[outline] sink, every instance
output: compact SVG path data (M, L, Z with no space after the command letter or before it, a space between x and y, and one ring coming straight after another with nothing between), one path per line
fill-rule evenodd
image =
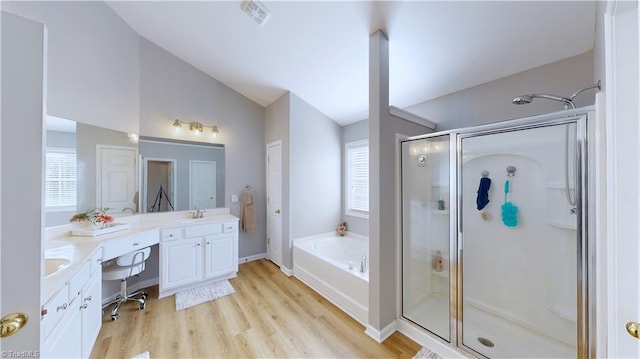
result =
M203 218L191 219L193 218L182 220L181 219L180 223L195 223L208 220L210 218L204 217Z
M70 259L64 258L45 258L44 263L44 274L46 278L53 275L59 271L67 267L71 263Z
M75 252L75 247L72 245L65 245L50 249L45 251L44 266L44 277L47 278L57 273L70 265L74 256Z

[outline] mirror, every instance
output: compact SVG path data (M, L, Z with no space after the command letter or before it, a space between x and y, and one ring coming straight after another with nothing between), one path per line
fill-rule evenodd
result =
M209 208L224 207L225 203L224 193L225 163L225 156L224 145L198 142L163 139L148 137L140 137L139 148L141 159L142 187L141 194L141 212L155 212L189 210L195 207L202 208Z
M112 130L47 115L46 125L45 168L45 226L59 225L69 223L69 219L76 213L95 208L108 208L107 212L112 214L123 213L128 210L134 213L137 206L138 174L136 163L138 152L137 144L131 141L127 133Z

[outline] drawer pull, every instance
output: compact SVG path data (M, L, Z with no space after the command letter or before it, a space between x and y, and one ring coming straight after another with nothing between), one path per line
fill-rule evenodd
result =
M169 234L169 237L173 237L173 234Z
M87 309L88 305L89 304L85 304L81 306L80 309Z
M43 316L47 314L48 314L48 310L47 308L43 308L41 311L41 316Z
M88 296L90 297L86 297L84 300L85 302L90 301L92 300L92 296Z
M209 245L212 243L209 241L207 241L206 244Z
M64 303L64 304L57 307L57 311L64 310L66 310L68 308L68 304L66 303Z
M201 246L201 244L199 243L197 243L197 246Z
M133 246L137 246L141 243L138 242L135 242L134 241Z

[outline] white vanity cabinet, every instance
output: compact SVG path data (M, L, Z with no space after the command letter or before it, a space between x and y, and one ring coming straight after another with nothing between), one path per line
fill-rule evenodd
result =
M90 354L102 324L101 311L101 297L102 293L101 278L101 270L102 248L99 248L89 260L84 263L69 282L65 283L64 287L50 300L43 307L42 327L43 343L40 355L44 358L87 358Z
M160 298L174 293L180 289L196 286L206 282L235 277L238 267L238 244L237 221L231 222L196 225L161 230L160 237L160 254L161 258L160 283Z

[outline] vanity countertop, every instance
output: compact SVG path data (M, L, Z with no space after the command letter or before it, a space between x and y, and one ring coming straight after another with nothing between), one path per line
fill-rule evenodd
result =
M132 228L94 237L71 236L74 224L53 227L45 229L44 258L63 256L71 261L69 265L48 277L43 278L42 283L41 304L45 304L65 285L96 251L109 241L150 231L157 231L167 228L238 221L238 217L231 215L228 208L219 208L217 209L208 209L206 217L192 220L190 211L154 213L142 214L116 218L115 223L130 223ZM155 235L159 239L159 233Z

